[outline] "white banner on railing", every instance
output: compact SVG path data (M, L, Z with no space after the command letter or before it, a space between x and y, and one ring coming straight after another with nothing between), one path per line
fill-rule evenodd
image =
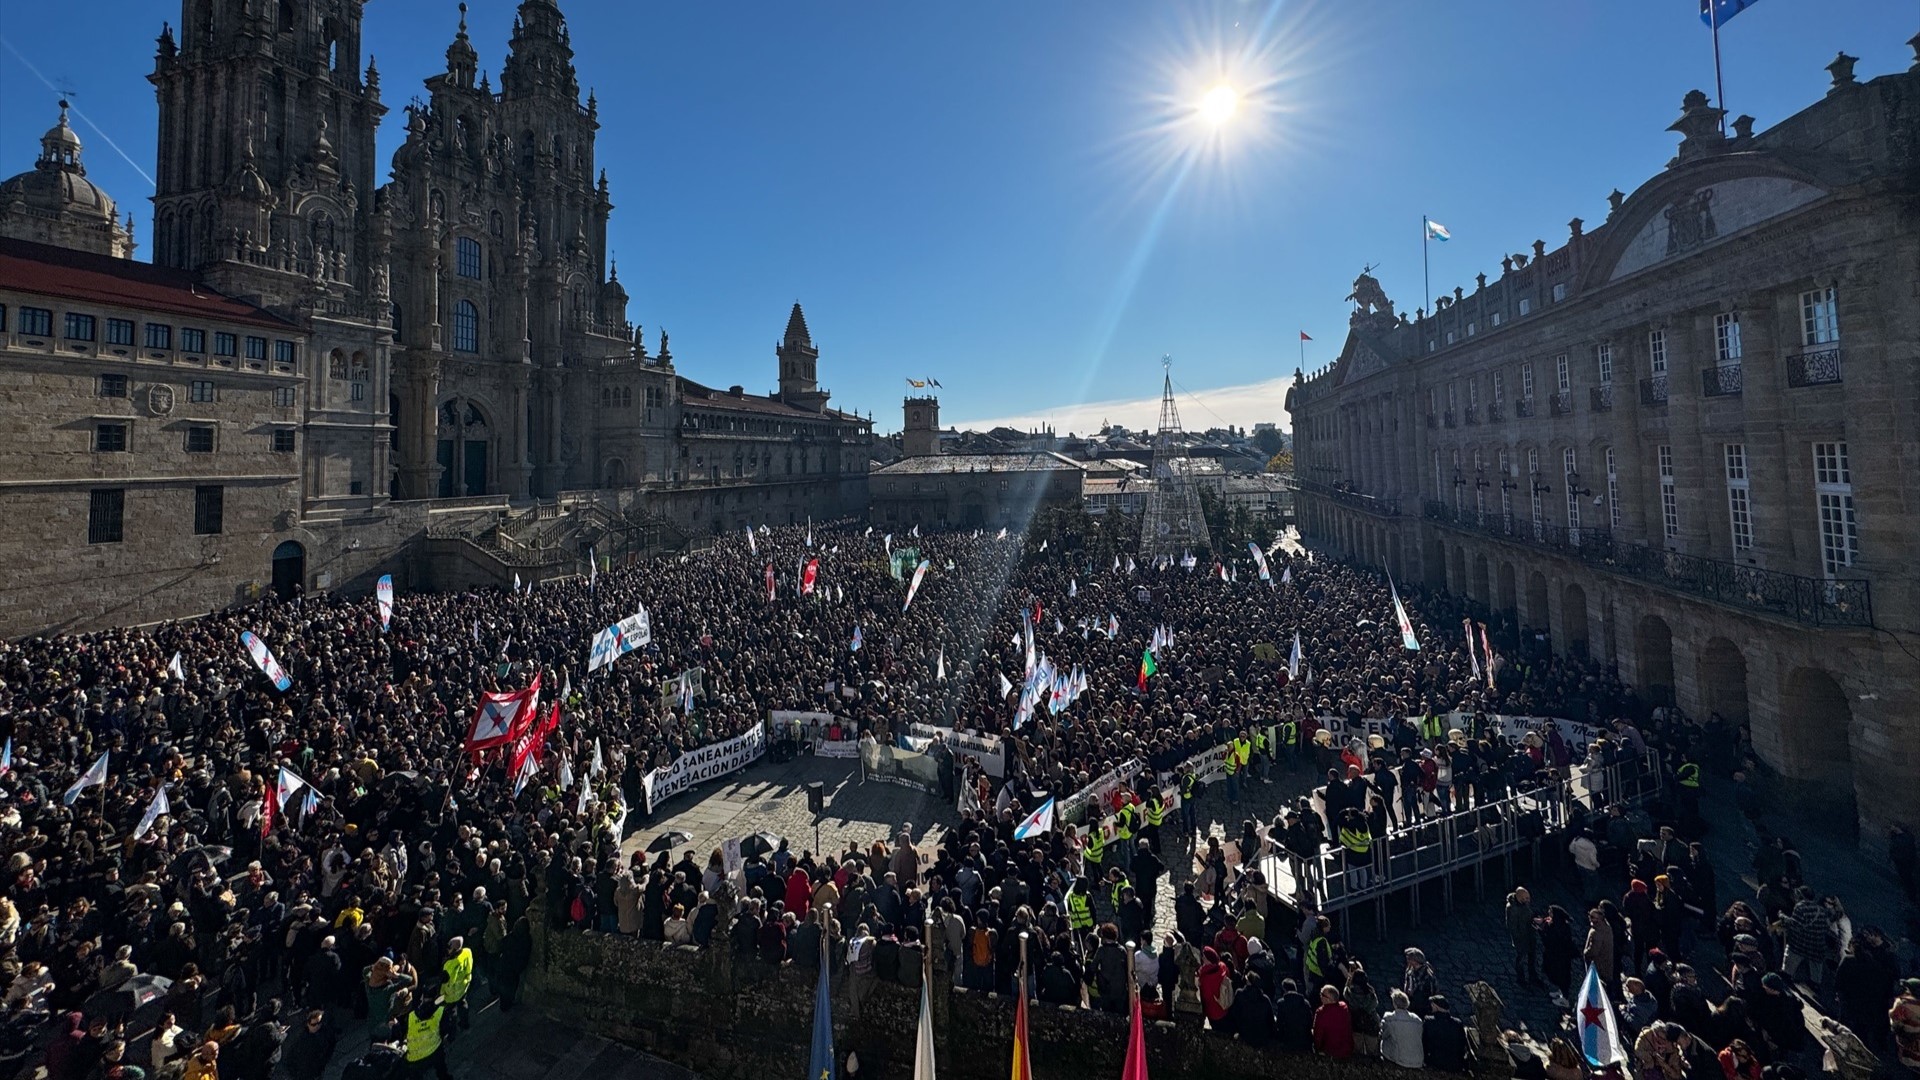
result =
M766 726L757 724L747 732L732 739L683 754L671 764L654 770L643 778L643 786L649 814L668 798L685 790L695 784L726 775L745 767L765 753L767 743Z
M957 759L970 759L978 762L985 773L996 779L1003 779L1006 774L1005 756L1001 740L996 736L972 733L924 723L915 722L908 724L908 734L913 737L930 740L937 737L943 740Z

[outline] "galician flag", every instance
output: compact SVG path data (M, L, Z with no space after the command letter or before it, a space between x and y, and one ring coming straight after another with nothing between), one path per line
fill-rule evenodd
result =
M1438 222L1430 219L1425 219L1426 234L1427 238L1444 242L1451 239L1450 231L1445 226Z
M303 787L307 786L307 782L287 767L283 766L279 769L276 786L275 801L277 809L284 811L290 798Z
M170 813L170 804L163 786L158 789L132 834L135 841L143 838L152 828L158 817Z
M1397 589L1389 575L1389 580L1396 621L1401 633L1404 647L1411 651L1418 651L1420 646L1409 618L1397 593Z
M1582 1052L1592 1066L1599 1068L1624 1060L1626 1056L1604 986L1595 967L1590 964L1575 1005L1576 1030Z
M1467 649L1472 666L1472 674L1477 682L1482 673L1478 655L1475 646L1475 638L1473 624L1471 618L1465 618L1463 622Z
M1016 828L1014 836L1016 840L1024 840L1030 837L1051 832L1053 828L1056 799L1050 796L1046 801L1030 815Z
M105 785L107 778L109 752L103 751L97 760L64 792L63 801L65 805L71 806L82 792L91 787Z
M851 640L850 651L857 652L863 647L863 632L861 627L856 625Z
M1298 630L1296 630L1288 664L1289 681L1299 679L1303 655L1302 641Z

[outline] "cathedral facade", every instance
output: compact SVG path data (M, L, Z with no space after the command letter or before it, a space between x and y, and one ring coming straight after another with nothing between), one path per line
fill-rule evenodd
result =
M183 571L164 592L130 603L85 603L86 574L66 583L25 575L0 596L0 633L50 628L38 615L11 616L20 593L75 623L156 619L216 606L260 587L367 587L382 569L427 584L420 556L430 520L444 526L459 507L485 508L500 523L528 504L576 506L591 495L630 518L658 518L688 538L749 524L831 518L864 511L871 420L830 408L818 381L818 351L797 302L775 346L776 390L712 389L678 373L665 332L652 352L628 317L628 297L608 256L611 182L595 162L600 103L581 94L566 21L556 0L521 1L497 90L483 73L461 8L445 66L404 111L406 138L389 164L376 160L375 135L386 113L377 68L363 54L363 0L183 0L180 21L161 30L153 73L159 133L150 264L133 262L134 227L80 167L80 144L62 115L31 171L0 184L0 267L29 323L0 321L0 371L49 362L134 365L126 374L74 370L68 387L33 403L57 430L90 431L93 387L130 387L128 401L176 399L163 367L200 366L224 378L278 378L253 415L241 389L215 388L234 415L213 419L272 446L243 511L228 503L227 531L259 538L216 558L203 535L170 563L166 535L143 535L142 557ZM48 492L70 489L80 520L103 468L97 456L42 457L27 431L1 450ZM36 333L43 311L53 327L148 324L142 348L96 349ZM62 545L91 543L85 525L26 538L58 577ZM272 328L258 335L186 325L214 297L221 316ZM154 485L194 480L149 468ZM109 439L137 457L143 441ZM506 571L497 548L479 561ZM252 445L222 436L218 452Z

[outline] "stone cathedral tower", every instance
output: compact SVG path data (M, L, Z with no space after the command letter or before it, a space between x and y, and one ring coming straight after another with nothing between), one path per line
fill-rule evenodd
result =
M372 61L361 71L362 0L183 0L179 35L169 26L161 33L153 75L160 115L153 248L155 263L196 273L209 286L312 328L307 355L227 357L242 368L306 375L306 421L302 437L303 509L309 514L359 509L386 497L389 323L386 227L374 204L375 133L384 110Z

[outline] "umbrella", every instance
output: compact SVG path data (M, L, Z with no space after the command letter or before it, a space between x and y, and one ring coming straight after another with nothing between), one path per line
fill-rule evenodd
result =
M170 990L171 980L161 976L141 974L133 977L115 987L96 992L86 1001L82 1011L91 1016L105 1016L129 1020L148 1006L160 1002Z
M232 850L229 846L203 845L186 850L174 858L168 869L168 876L175 879L189 878L193 872L203 866L211 872L231 858Z
M741 853L743 858L751 859L760 855L769 854L778 849L781 844L785 842L783 837L765 830L754 833L741 840Z
M674 848L691 842L692 838L690 833L679 830L669 830L657 836L648 846L646 850L652 853L670 853Z

